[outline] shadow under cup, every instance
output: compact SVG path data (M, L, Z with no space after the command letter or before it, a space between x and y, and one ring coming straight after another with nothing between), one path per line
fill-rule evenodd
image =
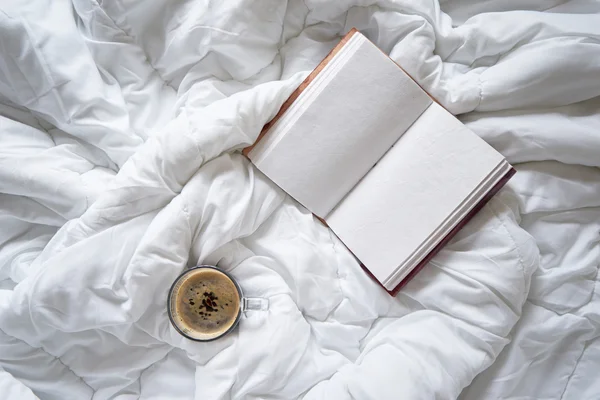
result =
M171 287L168 298L168 313L171 323L178 332L189 339L197 341L209 341L217 339L232 331L237 325L241 316L243 297L241 289L235 280L227 273L213 266L202 265L190 269L181 274L175 281Z

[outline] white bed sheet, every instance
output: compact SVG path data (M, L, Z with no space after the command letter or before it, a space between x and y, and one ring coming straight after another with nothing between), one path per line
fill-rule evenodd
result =
M443 399L594 399L600 397L595 371L600 362L598 277L600 214L600 4L591 1L461 2L362 1L168 1L20 0L0 5L0 391L11 398L76 399L372 398ZM257 171L236 150L251 143L293 89L348 29L355 26L401 64L426 90L517 165L518 175L396 298L391 298L370 280L335 237ZM239 279L246 293L271 299L268 313L248 313L235 333L214 343L185 341L169 324L165 304L168 287L186 265L216 263Z

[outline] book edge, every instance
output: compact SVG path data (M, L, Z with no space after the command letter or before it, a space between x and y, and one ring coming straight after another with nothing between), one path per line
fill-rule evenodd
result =
M390 290L384 287L361 262L361 265L366 272L385 290L391 295L394 296L413 278L419 273L422 269L442 248L446 246L453 237L480 211L506 184L517 171L512 166L509 171L490 189L459 223L432 249L407 275L397 286Z
M442 239L451 232L453 228L457 225L468 215L471 210L479 204L479 203L496 184L502 180L512 167L504 158L503 160L482 182L483 186L478 187L469 194L456 209L461 211L450 214L448 218L434 230L430 236L421 243L429 242L428 249L430 250L420 253L423 258L429 254L438 245L435 242L431 243L431 239L432 235ZM398 279L398 276L405 276L409 274L412 269L406 270L407 269L398 267L392 275L383 283L386 288L390 287L390 283L397 281L394 287L405 278ZM422 259L417 258L418 261L408 262L409 265L418 265ZM412 259L418 252L417 250L412 252L406 260Z
M352 28L315 68L292 93L283 104L275 117L264 126L256 140L252 145L243 149L242 152L247 157L256 144L263 138L270 129L296 100L300 95L332 59L346 44L354 34L358 33L357 28Z
M248 154L248 158L260 169L260 164L276 149L278 144L292 131L294 126L303 115L312 105L315 100L317 100L321 93L326 90L330 83L353 57L364 41L368 40L362 35L353 35L346 43L346 44L322 69L298 96L290 107L278 119L274 121L260 141L255 142L254 146Z

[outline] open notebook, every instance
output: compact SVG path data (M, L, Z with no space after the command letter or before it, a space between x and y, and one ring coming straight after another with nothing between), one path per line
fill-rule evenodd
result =
M437 103L395 63L360 33L353 28L291 96L274 119L267 125L256 143L244 151L254 165L290 195L325 222L371 274L390 294L395 294L467 221L514 174L514 169L501 155Z

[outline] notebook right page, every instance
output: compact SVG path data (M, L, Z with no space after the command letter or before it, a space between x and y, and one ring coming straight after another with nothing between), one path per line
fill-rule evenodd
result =
M432 103L420 117L325 219L330 228L380 282L384 283L398 268L460 204L505 158L467 128L453 116L436 103Z

